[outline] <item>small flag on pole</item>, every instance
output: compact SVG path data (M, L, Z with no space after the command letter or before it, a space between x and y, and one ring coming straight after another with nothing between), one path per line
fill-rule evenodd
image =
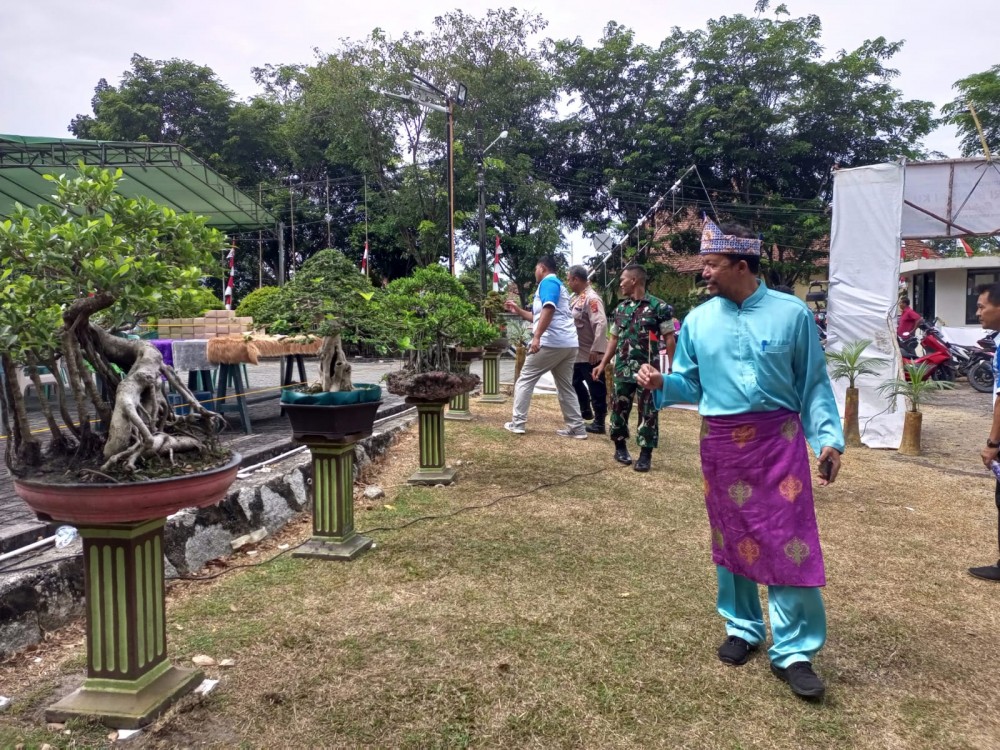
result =
M364 249L363 256L361 263L361 271L364 275L369 276L368 271L369 249L368 241L366 240L364 245Z
M973 257L974 253L973 248L968 244L964 238L958 238L961 244L967 257Z
M224 297L225 309L229 310L233 309L234 278L235 270L235 239L227 257L229 271L226 286L224 292Z
M498 234L496 238L495 252L493 268L493 292L499 292L499 258L501 254L501 242Z

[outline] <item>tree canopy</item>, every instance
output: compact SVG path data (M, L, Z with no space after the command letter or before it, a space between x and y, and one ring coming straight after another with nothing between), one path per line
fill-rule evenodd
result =
M673 29L656 45L638 43L633 29L611 21L593 47L578 39L545 39L546 21L541 15L515 9L491 10L478 17L457 10L436 18L431 29L391 37L379 28L363 39L345 40L308 63L263 63L254 70L259 92L240 102L209 68L185 60L153 61L136 54L117 87L99 81L90 114L78 115L69 127L79 137L178 141L259 196L288 225L287 266L293 271L318 250L338 246L357 265L367 240L373 279L393 279L448 257L448 116L386 94L410 95L414 73L455 97L459 82L468 89L466 102L454 106L455 243L465 266L478 264L478 166L482 164L488 248L499 233L503 244L502 270L524 290L532 288L535 257L561 248L566 228L629 230L690 165L697 168L672 196L671 207L689 207L746 224L764 236L766 274L774 281L787 284L811 275L829 229L832 169L924 154L921 141L935 125L931 102L906 99L893 84L897 73L890 65L903 44L880 37L863 42L857 49L826 53L818 15L792 16L786 7L759 0L753 14L716 17L697 30ZM959 81L960 100L975 99L992 139L999 125L998 68ZM237 297L256 286L258 251L266 267L264 283L275 282L276 244L241 239ZM965 117L956 108L950 116L963 129ZM963 130L963 149L979 142ZM482 151L505 129L509 137Z

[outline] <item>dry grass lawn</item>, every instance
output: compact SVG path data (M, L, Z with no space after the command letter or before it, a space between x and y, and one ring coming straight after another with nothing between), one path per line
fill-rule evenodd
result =
M377 478L390 497L358 512L358 528L386 527L507 496L492 506L374 534L378 548L348 565L288 558L205 583L175 585L168 614L174 659L182 663L197 653L237 660L233 669L207 671L222 682L206 700L188 699L130 747L631 748L1000 748L1000 716L996 712L1000 586L969 578L964 568L993 561L996 517L989 477L974 458L985 425L984 410L945 399L924 416L928 456L907 461L890 452L859 450L846 456L840 481L815 493L827 563L829 641L815 663L830 688L823 704L799 701L771 675L763 652L741 669L723 666L714 653L725 632L714 608L715 587L697 456L698 416L672 409L660 418L664 437L648 476L614 464L608 440L570 441L552 434L560 425L555 398L535 398L526 436L503 431L510 407L473 403L476 422L447 424L449 461L461 460L460 481L449 488L410 488L404 480L416 467L416 441L410 434L395 447ZM0 678L31 698L0 718L0 746L47 741L55 746L106 744L107 729L72 724L70 737L39 729L41 707L81 677L82 647L76 644L44 670L29 671L27 659L0 667ZM303 522L286 533L304 538L309 528Z

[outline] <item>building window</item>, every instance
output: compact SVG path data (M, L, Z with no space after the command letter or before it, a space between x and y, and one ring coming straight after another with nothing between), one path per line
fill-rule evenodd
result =
M976 308L978 297L975 290L979 285L997 283L1000 279L1000 270L977 270L968 272L967 283L966 320L966 325L977 325L979 321L976 316Z

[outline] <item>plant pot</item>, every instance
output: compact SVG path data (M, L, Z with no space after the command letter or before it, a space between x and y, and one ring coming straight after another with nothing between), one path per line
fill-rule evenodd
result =
M862 447L862 442L860 437L859 422L859 389L850 387L846 389L844 416L844 433L846 446L854 448Z
M500 337L486 345L485 350L492 352L504 352L510 347L510 340L506 337Z
M469 363L476 359L481 358L484 351L484 347L472 347L468 348L462 347L455 347L454 352L454 361L461 363Z
M902 439L898 452L903 455L917 456L921 454L921 440L922 412L905 411Z
M282 390L281 402L286 410L288 404L305 405L340 406L360 403L362 394L356 390L346 391L310 393L288 388Z
M15 492L42 518L62 520L77 526L82 539L86 607L87 676L82 686L46 709L46 721L63 722L71 718L95 718L112 728L138 728L150 723L176 700L196 688L203 679L202 671L175 667L167 660L167 630L165 613L163 543L165 516L183 508L206 506L220 501L235 478L241 459L236 453L222 466L192 475L130 483L75 484L52 484L14 479Z
M480 383L479 376L462 373L438 371L415 373L403 371L395 371L386 376L387 386L390 393L404 396L408 399L425 402L448 401L459 394L471 391Z
M65 522L77 526L84 524L129 523L165 517L185 508L207 506L219 501L235 479L242 458L235 452L225 464L206 471L166 478L134 482L110 483L48 483L32 480L13 479L15 491L41 520Z
M361 383L354 383L353 386L359 393L359 403L366 403L377 402L381 400L382 392L381 386L377 384Z
M337 441L355 441L368 436L372 433L374 420L382 401L369 401L342 405L293 402L284 404L284 409L289 419L295 440L303 443ZM360 394L359 390L347 393Z

